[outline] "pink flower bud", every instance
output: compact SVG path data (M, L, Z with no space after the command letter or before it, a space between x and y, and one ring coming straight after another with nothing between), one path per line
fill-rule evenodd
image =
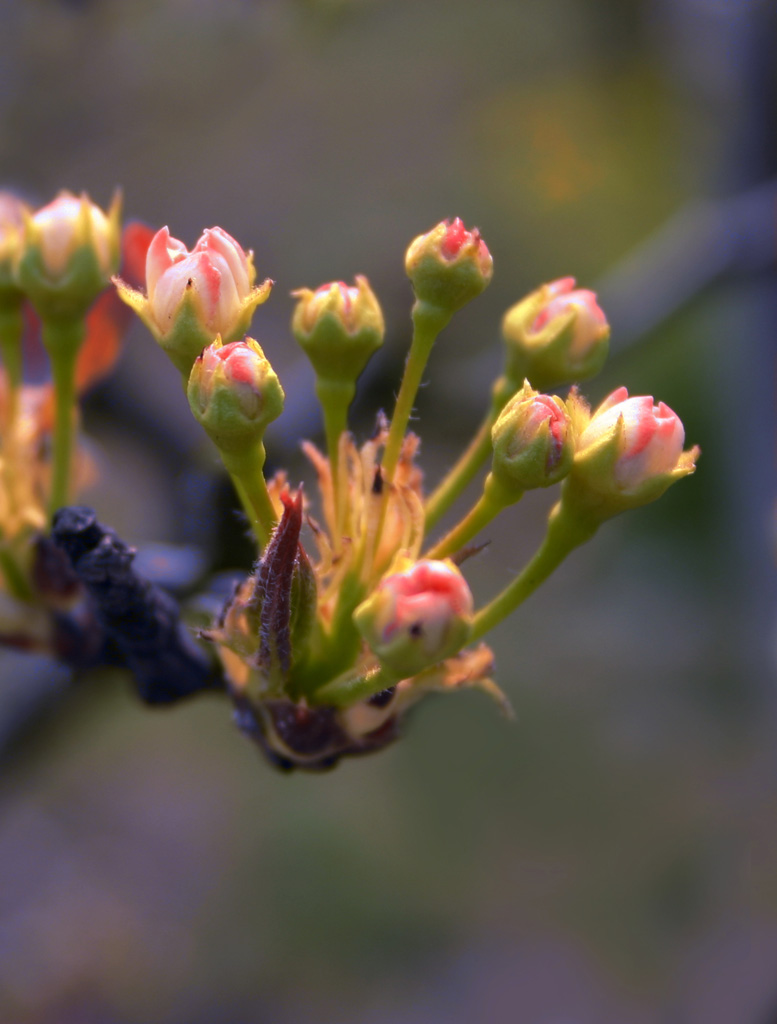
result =
M406 272L412 283L417 299L450 314L460 308L483 291L490 282L493 272L493 259L478 230L467 230L459 217L452 221L443 221L430 231L411 242L406 254Z
M68 192L62 192L50 203L36 212L32 218L32 236L40 246L43 264L52 280L63 276L74 254L80 247L91 246L96 257L99 269L106 280L116 268L118 244L114 229L105 213L84 195L79 198Z
M187 394L192 412L217 446L223 451L237 451L260 440L268 424L278 417L283 410L284 394L277 377L258 343L249 337L244 340L222 345L218 339L204 350L194 363L189 380Z
M610 442L617 437L618 456L613 466L614 479L618 487L627 490L633 489L648 478L673 471L682 453L685 436L684 427L678 416L663 402L654 405L652 396L628 396L627 388L621 387L608 396L595 412L589 424L579 439L579 452Z
M621 387L608 396L591 417L578 397L569 399L580 430L576 450L573 474L575 489L587 491L601 508L605 517L658 498L676 480L693 472L699 452L698 447L683 452L685 432L679 417L663 402L655 405L651 396L628 396L627 388Z
M363 637L382 664L400 676L411 676L459 651L468 640L473 612L473 599L466 581L452 562L426 559L412 564L408 569L385 576L374 592L355 610L354 620Z
M567 319L570 312L575 313L568 351L571 361L582 361L604 331L609 331L606 316L598 305L595 293L586 289L575 289L575 278L569 277L552 282L547 287L551 299L541 308L530 327L530 334L537 334L543 331L548 324L559 323L559 318Z
M445 230L440 245L440 250L443 257L449 260L455 260L464 249L474 252L474 257L483 276L491 276L493 269L493 260L487 247L479 233L478 229L467 230L462 220L458 217L449 222L445 222Z
M120 296L136 310L181 371L187 376L198 353L219 334L227 342L241 337L248 327L254 308L269 296L272 282L267 280L258 288L253 287L255 275L251 253L246 253L235 239L219 227L205 230L191 252L164 227L152 239L146 258L146 278L147 298L116 279Z
M17 253L23 230L25 205L16 195L8 191L0 191L0 261L5 262L14 257Z
M597 303L595 292L585 289L576 289L574 277L566 277L546 284L509 309L503 320L503 334L507 347L507 375L517 384L525 378L540 389L551 389L566 383L587 379L599 371L607 356L610 329L605 315Z
M358 274L353 287L341 281L325 284L315 290L301 289L292 294L299 299L292 320L292 330L299 343L310 359L318 377L332 381L354 382L361 372L369 358L382 344L385 328L381 308L365 277Z
M574 444L570 417L562 400L554 396L539 394L526 381L523 387L503 409L492 430L493 456L492 473L503 487L521 492L534 488L550 486L560 481L571 470L574 454Z
M242 314L242 304L250 294L252 271L249 258L235 240L220 228L206 229L190 254L183 243L171 237L168 228L164 227L154 237L148 251L146 263L146 283L151 313L161 336L167 334L174 326L177 313L187 293L195 294L202 325L214 338L217 333L229 338Z
M313 291L301 289L293 294L302 300L298 307L300 311L299 326L307 332L311 331L319 319L329 313L333 313L348 333L353 333L359 325L355 316L355 306L359 298L358 281L366 282L365 278L361 277L357 279L357 286L348 286L343 280L324 284Z
M0 191L0 304L10 303L14 305L21 301L22 295L14 278L14 265L20 255L23 242L23 229L26 207L18 197L9 191Z
M15 274L18 285L44 318L79 319L110 281L110 276L119 264L121 237L120 214L120 194L116 194L107 214L89 200L85 193L78 197L63 191L52 202L31 215L22 207L24 239L16 258Z

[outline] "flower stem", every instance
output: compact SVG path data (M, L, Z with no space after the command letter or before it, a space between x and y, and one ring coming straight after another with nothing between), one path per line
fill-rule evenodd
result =
M425 508L426 532L431 531L474 478L485 463L492 451L491 430L499 414L511 396L518 389L503 375L495 382L492 394L491 406L471 442L454 465L427 500Z
M76 399L75 384L75 369L77 354L84 338L85 326L83 319L68 321L55 321L43 318L42 323L42 339L50 358L55 400L55 415L52 466L52 479L49 503L50 518L61 507L67 504L69 496L74 434L74 415Z
M362 639L353 621L353 611L365 596L365 588L357 574L350 573L343 579L329 629L322 632L317 650L311 653L301 677L297 680L301 691L306 695L310 695L342 673L356 660L363 645Z
M9 594L27 603L32 600L33 594L28 579L12 553L6 546L0 544L0 570L5 580Z
M580 514L560 501L551 512L546 535L541 546L521 573L495 598L477 612L474 618L470 642L476 641L514 611L556 569L572 550L592 537L599 525L598 521Z
M494 420L490 411L484 419L474 437L459 459L428 499L425 508L425 524L427 532L433 529L442 517L474 478L487 459L491 451L491 430Z
M382 532L386 517L393 480L401 452L405 434L417 392L436 337L450 319L451 313L418 300L413 305L412 316L414 327L413 337L381 462L382 484L382 496L373 543L369 549L373 557L379 549ZM366 571L367 577L380 571L380 567L369 563L369 556L362 569Z
M419 386L436 337L450 319L450 313L416 300L412 313L414 333L392 419L382 461L382 469L385 483L391 485L398 461L405 434Z
M488 474L483 494L467 515L440 541L429 550L424 557L435 559L443 558L461 549L492 521L506 507L517 502L523 495L505 494L499 483L492 474Z
M13 302L0 306L0 355L7 374L9 393L8 415L6 425L10 437L13 433L13 426L18 415L19 395L23 377L22 341L24 330L24 319L21 302Z
M222 460L231 478L244 510L248 517L260 548L264 548L277 521L277 516L268 491L263 471L266 456L264 445L260 442L237 454L220 450Z
M359 675L348 673L335 679L316 690L311 699L313 704L346 707L368 698L397 683L399 677L385 668L375 667Z
M340 494L339 479L339 445L341 435L347 431L347 423L348 411L355 393L355 383L351 381L329 380L316 377L316 392L322 408L327 447L331 473L336 534L333 540L338 544L341 531L344 495Z

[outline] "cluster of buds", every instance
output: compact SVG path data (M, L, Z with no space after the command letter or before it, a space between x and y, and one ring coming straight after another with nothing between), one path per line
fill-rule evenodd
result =
M610 329L594 295L567 277L543 286L509 310L504 320L505 365L477 439L434 491L426 495L416 460L420 439L407 429L415 397L437 337L454 313L488 287L494 261L480 235L457 219L442 223L410 243L404 264L414 292L413 338L391 420L380 414L374 434L359 445L348 429L348 411L361 372L384 339L384 318L378 301L365 277L297 290L291 330L312 364L322 409L326 447L302 446L316 471L320 500L315 512L302 490L291 491L284 471L264 479L264 433L283 408L283 390L259 343L243 336L254 309L268 294L270 281L255 289L252 258L221 228L207 230L190 253L163 228L148 248L145 295L117 281L120 294L139 313L185 378L191 410L217 447L255 533L259 559L203 638L215 646L240 725L279 767L322 770L348 755L379 749L395 738L406 711L426 693L476 686L509 707L492 678L493 657L480 638L515 609L573 548L590 537L605 519L657 497L675 480L693 471L697 451L683 452L683 426L671 410L618 389L593 414L574 387L567 397L543 392L593 376L606 357ZM550 512L546 536L526 570L483 607L477 608L460 565L487 524L529 490L559 485L561 496ZM447 535L430 543L436 523L490 459L480 498Z
M63 570L67 585L51 587L52 553L44 538L53 515L74 490L74 417L77 392L110 363L104 352L116 353L118 298L137 313L181 374L191 411L219 452L255 537L258 558L211 627L200 634L219 669L240 725L278 767L322 771L342 758L379 749L396 738L407 711L429 692L477 687L510 709L493 678L493 657L482 636L516 609L574 548L591 537L606 519L659 497L676 480L693 472L698 449L684 451L684 426L667 405L617 389L593 413L575 386L564 396L547 392L594 375L606 358L610 327L593 294L566 278L544 285L510 309L504 319L505 365L474 441L431 494L416 463L420 440L408 427L416 395L438 336L454 314L489 286L494 264L484 240L459 219L442 222L410 243L404 265L414 293L412 341L391 419L379 414L374 434L359 444L347 427L359 375L384 340L384 313L366 278L296 290L291 330L314 368L326 446L302 445L317 477L319 500L315 509L303 488L291 489L285 471L265 479L265 430L283 412L284 390L260 344L247 334L255 309L270 296L272 280L257 286L252 254L220 227L205 230L191 252L164 227L153 235L120 234L118 199L106 214L84 197L63 194L35 214L19 204L0 202L0 341L5 373L0 399L0 567L6 586L0 597L0 636L6 597L22 609L80 607L78 580ZM558 486L559 495L549 514L546 533L529 565L500 593L478 608L460 567L490 522L530 490ZM52 383L33 404L21 370L22 337L28 317L39 323L52 366ZM445 536L434 537L436 525L482 471L481 496ZM195 666L204 684L165 680L165 700L213 685L212 673L189 650L175 664ZM167 600L156 595L146 618L170 618ZM133 576L133 601L141 608L148 592ZM115 294L103 291L124 256ZM119 566L130 556L107 535ZM46 635L46 614L26 618ZM178 643L178 626L165 632L166 643ZM38 452L54 451L49 465Z

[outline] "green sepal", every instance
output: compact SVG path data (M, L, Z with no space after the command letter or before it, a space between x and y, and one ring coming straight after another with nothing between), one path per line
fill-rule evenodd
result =
M306 657L317 619L317 586L315 573L303 549L300 549L292 583L291 598L291 621L290 625L292 654L292 664L297 665Z
M342 324L333 313L328 313L320 318L313 332L304 339L301 332L295 334L300 345L309 359L317 375L335 381L355 381L362 372L371 356L381 347L383 336L374 329L365 327L351 334L344 329Z
M203 318L196 292L193 287L186 289L174 315L172 328L165 334L160 333L147 306L143 311L137 310L158 343L182 375L186 386L194 363L203 350L215 340L216 335L203 327ZM244 330L237 334L233 331L229 337L222 339L224 343L241 338Z
M312 705L325 705L346 708L363 701L397 683L401 677L385 667L373 664L367 667L349 670L317 689L310 698Z
M28 242L16 267L16 279L20 288L29 299L41 317L53 321L71 321L81 319L99 294L110 282L110 277L102 272L94 246L87 244L78 247L71 255L65 272L55 279L49 276L44 265L40 245Z

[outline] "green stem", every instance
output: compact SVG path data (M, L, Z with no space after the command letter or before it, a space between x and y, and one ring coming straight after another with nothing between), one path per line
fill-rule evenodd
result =
M347 431L348 410L355 394L355 382L323 379L317 376L316 385L316 392L322 408L326 440L332 481L335 519L337 536L333 540L338 543L341 526L342 498L338 484L339 466L339 445L341 435Z
M42 338L50 359L55 400L55 414L52 463L52 479L49 503L50 516L67 503L69 498L74 436L74 413L76 401L75 382L75 369L77 354L84 338L85 326L83 319L68 321L55 321L42 319Z
M491 451L491 430L494 420L490 411L484 419L475 436L456 463L428 499L425 508L425 527L427 532L431 531L474 478L485 463Z
M21 302L7 302L0 306L0 355L7 374L9 387L9 426L15 420L18 409L18 396L23 377L22 341L24 332L24 319Z
M384 482L389 485L393 479L405 434L419 386L436 337L450 319L450 313L416 300L412 313L414 333L392 419L382 461Z
M277 521L275 510L269 494L263 472L266 455L263 444L259 442L238 453L219 450L222 460L231 478L242 505L250 521L260 548L264 548Z
M353 612L365 595L365 589L357 574L350 574L343 580L329 629L321 635L318 649L312 648L299 678L294 678L302 693L310 695L342 673L357 659L362 646L362 639L353 621Z
M483 492L478 501L460 523L426 553L424 557L435 559L443 558L461 549L492 521L503 509L521 499L522 493L508 493L490 473Z
M414 327L413 337L381 462L383 485L381 502L371 552L373 560L380 546L380 540L387 512L390 492L416 395L436 337L450 319L451 313L417 300L413 306L412 315ZM359 566L365 570L368 578L381 570L373 562ZM364 549L359 560L364 560Z
M269 535L262 522L259 518L257 512L244 487L240 478L230 472L230 478L243 510L250 524L260 549L261 550L265 547L269 539Z
M312 697L312 702L317 705L328 705L338 707L347 707L364 700L397 683L400 677L381 667L377 667L357 676L346 674L335 679L316 690Z
M454 465L427 500L425 508L425 521L427 533L433 529L474 478L486 462L492 450L491 430L501 410L517 389L506 377L502 376L494 384L490 409L484 418L473 439Z
M510 614L537 589L540 584L556 569L572 550L592 537L599 524L597 520L579 514L560 501L551 512L547 533L539 549L518 577L488 604L475 614L470 642L475 642Z
M4 546L0 546L0 571L4 577L9 593L20 600L27 602L32 601L33 595L28 579L11 552Z

